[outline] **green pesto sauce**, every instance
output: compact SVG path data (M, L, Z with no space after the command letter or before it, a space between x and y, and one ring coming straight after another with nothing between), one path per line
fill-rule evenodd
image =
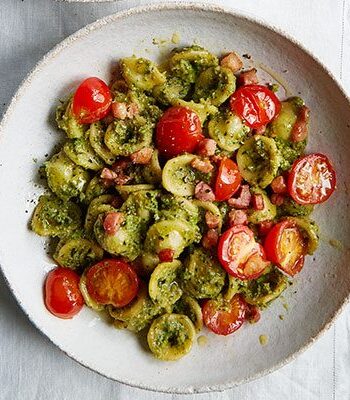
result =
M193 184L197 181L197 175L194 169L189 166L184 166L186 165L182 166L176 170L174 175L177 180L181 180L183 183L188 184L188 183Z
M295 202L292 198L288 197L287 196L284 200L283 204L281 206L277 207L277 212L279 217L287 216L304 217L308 217L312 212L315 206L311 205L301 205Z
M183 288L185 292L198 299L205 298L213 298L219 294L225 283L226 274L217 260L214 256L199 248L197 248L189 255L185 263L185 267L183 271L182 279L183 283Z
M155 304L148 298L144 301L142 309L136 314L132 316L132 317L128 323L128 329L135 332L139 332L149 326L153 319L159 315L162 311L161 307Z
M260 140L255 140L253 148L246 150L243 154L247 154L251 161L245 168L251 172L255 172L259 173L269 167L269 153L265 147L264 141Z
M40 198L32 219L32 230L42 236L63 236L75 231L81 226L81 211L77 205L69 201L64 201L54 196L41 196Z
M53 256L59 265L70 268L74 270L82 270L87 267L100 260L103 256L103 250L95 243L88 240L82 238L74 239L67 239L69 240L64 239L59 243Z
M161 348L166 347L178 347L184 345L189 338L187 331L179 321L173 320L166 320L162 325L162 329L158 331L158 335L156 337L156 345Z
M65 132L69 138L78 138L83 137L88 127L87 125L80 124L73 115L72 110L72 101L70 98L66 101L60 103L56 110L56 120L57 126Z
M281 157L280 158L280 168L282 171L286 171L290 169L294 161L300 157L304 153L306 145L306 141L299 142L295 143L278 138L274 138L279 152Z
M260 277L256 279L252 280L242 281L239 282L239 290L243 295L249 303L257 305L263 307L279 296L287 286L287 278L276 268L272 268Z
M111 254L125 257L130 260L133 260L137 258L141 252L142 246L142 236L140 228L141 224L140 216L129 214L125 214L125 219L116 234L112 235L108 235L103 228L103 222L104 214L102 214L98 217L94 227L94 233L97 241L104 250Z
M178 196L169 195L162 195L159 200L159 211L157 219L165 219L169 220L171 219L178 220L178 219L187 221L193 226L197 225L199 221L199 211L197 207L193 205L190 201L185 198Z

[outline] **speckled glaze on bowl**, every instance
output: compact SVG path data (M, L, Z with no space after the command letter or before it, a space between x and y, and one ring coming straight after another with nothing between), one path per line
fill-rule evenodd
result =
M292 40L263 23L216 6L193 4L177 4L171 3L134 9L103 18L66 39L46 56L24 82L11 103L0 127L0 225L0 255L1 267L11 289L24 311L35 325L68 355L83 365L117 381L145 389L175 393L187 393L223 390L269 373L293 359L327 329L348 299L350 291L350 276L348 268L350 229L349 197L350 143L350 107L348 99L334 79L319 62ZM58 320L47 312L42 302L42 288L45 275L54 265L45 252L44 241L27 228L30 214L35 206L30 199L36 199L42 190L36 186L36 170L63 135L56 130L52 121L53 110L58 100L74 89L78 81L88 76L96 75L108 80L111 68L117 59L134 53L154 58L159 57L159 49L151 44L153 38L170 38L174 32L179 32L182 45L191 44L195 40L216 53L234 49L241 54L249 53L255 61L267 65L286 80L292 93L301 92L312 111L312 124L309 150L324 152L330 156L338 173L338 190L325 206L316 209L314 216L322 231L320 247L315 256L309 258L304 269L284 295L284 300L275 302L270 308L263 312L261 321L254 325L247 324L236 333L227 337L216 336L205 331L208 341L206 346L194 345L192 352L178 362L159 362L146 351L137 337L129 332L115 330L96 314L87 308L71 321ZM345 245L340 249L329 245L329 239L338 239ZM270 339L266 346L260 346L258 338L263 333ZM278 314L285 314L284 322L278 319ZM288 313L283 307L283 302L288 303Z

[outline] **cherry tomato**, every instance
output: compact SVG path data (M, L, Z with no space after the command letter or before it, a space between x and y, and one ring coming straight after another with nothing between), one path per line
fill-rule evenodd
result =
M301 270L304 264L304 259L306 252L306 244L303 236L300 230L293 221L285 220L284 221L277 223L269 232L266 237L264 245L268 260L274 263L288 275L293 276Z
M162 155L169 157L173 157L185 152L192 153L196 147L203 138L200 119L196 113L187 107L171 107L164 113L158 122L156 129L156 140L157 148Z
M262 245L258 244L257 245L256 251L251 254L245 263L238 268L236 272L236 276L240 279L254 279L260 276L264 271L271 263L267 261L265 251Z
M230 105L231 111L235 113L243 119L248 126L254 129L260 128L268 123L280 112L281 104L276 95L266 87L261 85L247 85L243 86L233 93L230 99Z
M105 259L96 264L89 269L86 275L86 286L89 294L98 304L111 304L117 307L123 307L130 303L136 296L138 289L138 278L136 273L132 267L125 261L114 259Z
M79 289L79 283L80 279L79 275L69 268L58 267L49 272L46 278L45 285L45 304L47 309L56 316L63 319L70 319L80 311L84 304L84 300Z
M324 202L329 198L335 189L336 183L336 174L330 162L326 156L322 154L315 153L313 154L307 155L295 161L292 167L289 175L287 184L289 193L295 202L302 205L317 204Z
M101 79L94 77L90 77L82 82L74 94L73 103L73 113L79 123L88 124L98 121L106 116L110 109L112 102L112 97L108 87Z
M228 199L234 195L240 186L242 178L237 165L230 159L225 158L221 160L218 172L216 179L215 188L215 195L217 201L224 201Z
M255 323L259 321L261 317L260 311L258 307L254 305L248 304L247 303L246 314L246 320L247 320L251 323Z
M236 295L229 301L218 299L207 300L204 304L202 309L204 325L218 335L227 335L232 333L241 327L245 319L246 307L246 303L240 295Z
M231 275L240 279L254 279L261 275L269 264L266 260L264 250L255 240L253 231L246 226L242 225L237 225L232 227L223 233L219 240L218 249L218 257L225 270Z

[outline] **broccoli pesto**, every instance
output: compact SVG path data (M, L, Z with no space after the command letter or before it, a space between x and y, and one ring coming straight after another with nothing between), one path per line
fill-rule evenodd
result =
M276 144L280 157L280 161L279 168L283 171L288 171L291 167L294 161L296 160L304 153L306 145L306 141L299 142L295 143L281 139L277 137L274 140Z

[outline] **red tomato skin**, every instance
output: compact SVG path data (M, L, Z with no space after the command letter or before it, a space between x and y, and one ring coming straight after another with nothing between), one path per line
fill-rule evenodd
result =
M251 85L245 85L238 89L230 98L230 107L231 111L239 115L251 129L255 129L259 128L270 122L279 114L281 107L281 103L275 94L265 86L261 85L249 84Z
M240 328L243 324L245 320L246 310L246 303L240 295L235 295L230 302L230 310L226 311L218 310L216 306L215 300L206 300L203 305L202 310L203 316L203 320L206 327L216 334L225 336L230 334L234 332Z
M334 169L328 158L324 155L320 153L313 153L300 158L294 162L291 168L288 178L287 184L288 192L295 202L302 205L319 204L324 202L331 196L335 189L336 185L336 174ZM303 196L298 192L297 183L298 175L300 174L300 170L304 167L306 163L316 166L316 163L321 164L326 168L323 175L327 175L321 177L322 183L328 182L329 187L327 189L325 193L319 193L315 192L313 198L309 198L312 194L307 198ZM313 182L312 187L315 188L315 184ZM311 175L309 172L308 174L310 177Z
M158 122L156 129L156 145L160 154L167 157L174 157L184 152L192 153L203 138L201 123L197 113L186 107L179 107L175 106L167 109Z
M293 268L293 272L292 276L293 276L300 272L302 269L304 265L305 260L305 256L303 254L294 265Z
M215 188L215 195L217 201L223 201L227 200L235 194L239 188L242 180L237 164L230 159L225 158L221 160L218 172L216 179Z
M247 304L246 315L246 320L247 320L251 323L255 323L259 321L261 317L261 314L259 309L257 306L249 304Z
M283 231L286 228L294 226L295 224L291 222L286 220L278 223L273 226L267 234L264 243L264 247L266 254L267 258L273 263L279 265L280 261L281 261L281 257L278 252L278 243L280 242Z
M112 97L108 87L101 79L94 77L90 77L83 81L75 92L73 99L73 113L80 124L90 124L98 121L105 117L109 113L112 102Z
M264 247L266 254L267 259L278 266L281 270L288 274L288 275L293 276L299 272L302 268L304 264L305 254L301 254L297 261L293 265L288 268L283 267L281 264L283 257L283 255L279 253L279 244L281 240L284 229L296 227L296 225L293 221L285 220L274 225L267 235L264 242Z
M105 259L90 267L86 274L86 286L89 294L98 304L111 304L117 307L123 307L130 303L135 297L138 291L139 285L139 281L136 273L129 263L123 260L113 259ZM118 278L119 282L114 279L112 278ZM106 289L107 293L103 290ZM118 282L120 286L118 287Z
M64 319L70 319L80 311L84 304L84 300L79 288L80 277L72 269L61 267L57 267L48 273L45 283L45 306L54 316Z
M255 240L253 231L244 225L235 225L224 232L219 239L218 250L218 257L221 264L228 274L233 276L242 280L248 280L258 278L264 271L268 263L265 258L265 253L263 247L258 243ZM244 272L244 269L251 257L256 255L260 256L261 262L258 269L253 273L248 274ZM230 252L232 249L232 243L236 238L236 246L235 250L239 252L240 247L244 249L244 248L248 247L248 252L244 254L244 261L234 258ZM239 243L239 234L243 234L244 243Z

